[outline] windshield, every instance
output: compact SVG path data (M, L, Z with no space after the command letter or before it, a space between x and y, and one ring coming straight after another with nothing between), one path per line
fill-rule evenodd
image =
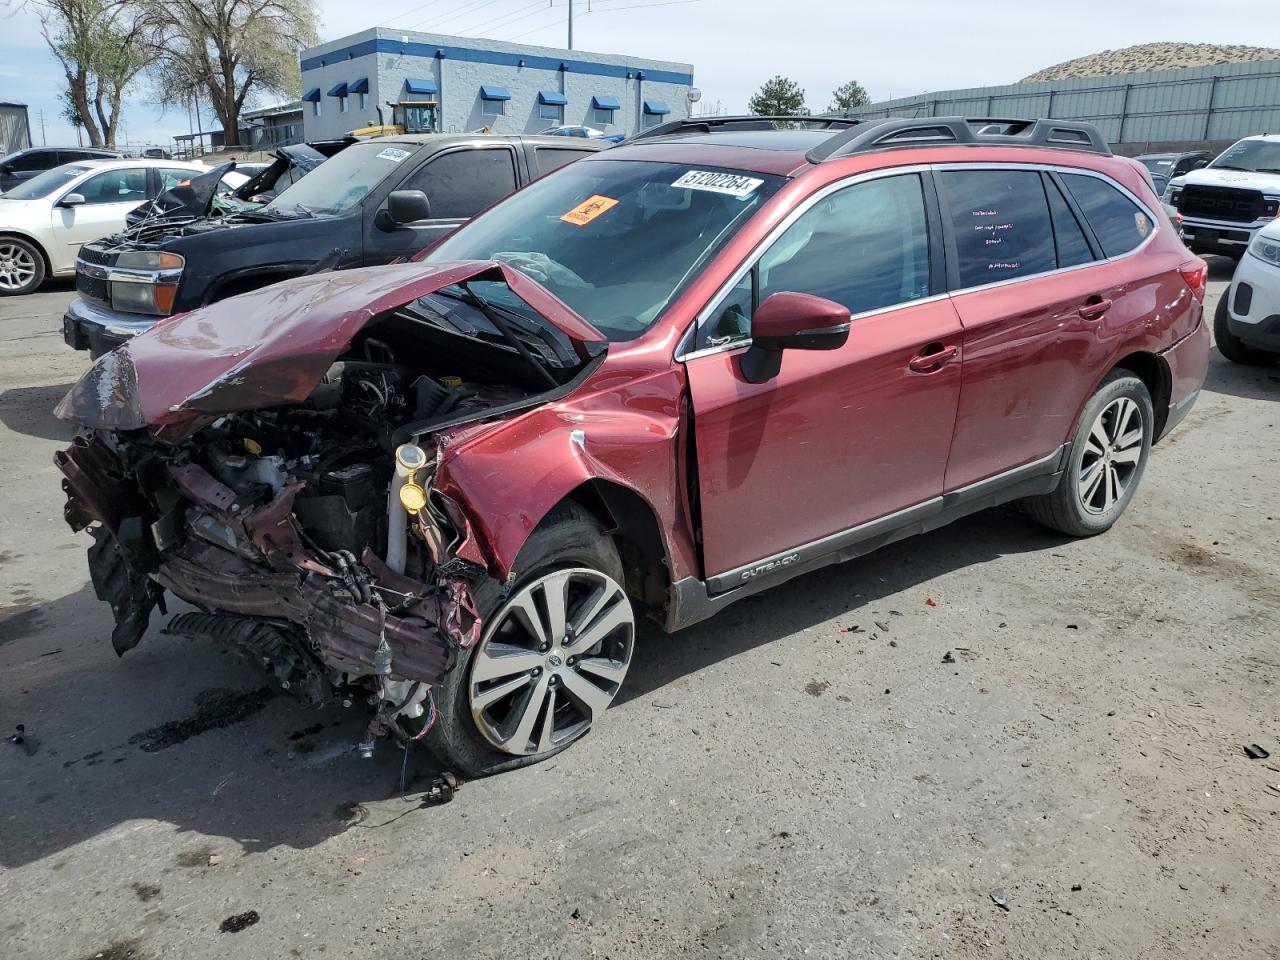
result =
M1172 165L1173 159L1170 157L1148 157L1137 159L1153 174L1164 174Z
M1280 142L1257 140L1242 140L1230 147L1210 164L1211 168L1257 172L1280 173Z
M613 341L631 340L645 331L744 223L786 182L783 177L683 164L594 159L570 164L497 205L435 247L425 259L430 262L493 259L507 262L536 280ZM500 290L485 290L482 295L518 311L518 303L507 303Z
M264 215L291 218L301 216L337 216L354 209L374 187L415 152L417 146L410 144L401 145L375 142L351 145L284 190L261 211Z
M90 169L89 167L80 165L65 165L44 172L7 191L2 195L4 199L26 200L46 197Z

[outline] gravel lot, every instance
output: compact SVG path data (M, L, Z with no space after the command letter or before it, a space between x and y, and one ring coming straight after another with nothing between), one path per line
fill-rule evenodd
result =
M48 411L88 362L62 344L58 318L73 292L67 285L0 305L0 731L25 723L36 752L0 743L0 954L8 960L319 957L1107 957L1280 957L1276 850L1280 848L1280 628L1280 502L1280 368L1246 370L1214 354L1205 391L1189 419L1153 453L1140 494L1116 529L1090 541L1051 536L1011 508L991 511L852 563L807 576L674 637L646 632L622 696L598 731L551 763L463 786L453 804L424 807L420 794L436 771L425 753L410 755L408 802L399 793L402 753L389 745L367 762L350 752L367 720L361 711L313 710L271 692L248 666L215 648L152 634L122 660L109 647L110 610L93 597L83 553L89 537L68 531L52 455L71 435ZM1231 274L1229 261L1214 262L1209 310ZM261 919L239 932L220 932L224 919L253 910ZM1248 760L1241 748L1255 742L1273 751L1271 760Z

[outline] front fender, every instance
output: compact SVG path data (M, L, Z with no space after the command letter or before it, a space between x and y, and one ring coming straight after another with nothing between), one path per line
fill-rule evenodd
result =
M506 581L527 538L552 509L588 481L602 480L630 489L646 503L656 519L673 580L695 574L696 558L684 496L684 371L678 368L630 379L616 371L604 378L611 383L586 398L536 408L518 417L481 430L443 436L434 487L464 507L476 541L496 579Z

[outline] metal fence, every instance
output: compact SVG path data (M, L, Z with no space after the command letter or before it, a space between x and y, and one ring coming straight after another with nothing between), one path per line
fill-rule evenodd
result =
M1280 60L1181 69L935 92L881 102L849 111L849 116L870 118L887 117L966 116L1069 119L1093 122L1111 144L1169 142L1231 141L1252 134L1280 131Z

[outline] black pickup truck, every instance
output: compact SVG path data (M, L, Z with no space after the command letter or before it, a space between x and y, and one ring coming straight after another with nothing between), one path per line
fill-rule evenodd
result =
M80 297L70 304L62 321L65 341L97 357L151 326L158 319L324 267L342 268L385 263L417 252L481 210L531 180L611 144L551 137L456 134L390 136L353 144L283 191L263 208L229 217L140 223L123 232L82 246L77 261L76 286Z

